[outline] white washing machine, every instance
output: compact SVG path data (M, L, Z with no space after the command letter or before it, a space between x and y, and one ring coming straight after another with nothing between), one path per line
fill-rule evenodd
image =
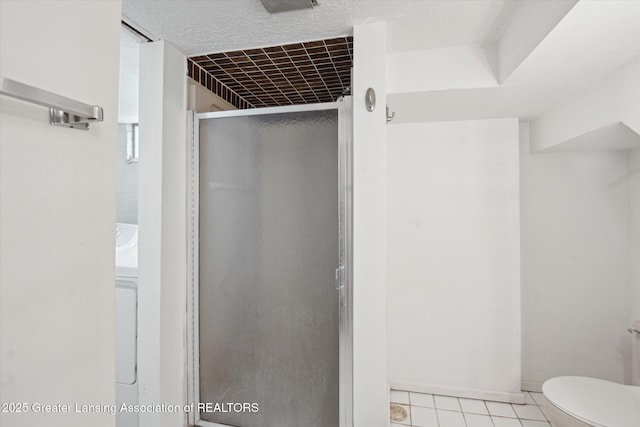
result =
M127 405L136 405L138 401L137 360L137 287L138 265L138 226L131 224L116 223L116 273L115 288L116 292L115 303L116 310L115 347L116 402L117 406L116 421L116 427L138 427L138 414L118 411L123 403Z

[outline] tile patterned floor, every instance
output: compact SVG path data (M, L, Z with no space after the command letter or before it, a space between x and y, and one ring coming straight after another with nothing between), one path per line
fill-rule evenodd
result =
M525 392L525 404L521 405L419 393L391 390L391 427L535 427L551 427L541 408L542 402L542 394Z

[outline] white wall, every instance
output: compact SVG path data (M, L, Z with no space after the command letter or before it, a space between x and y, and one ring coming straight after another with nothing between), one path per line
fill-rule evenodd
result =
M502 36L498 43L499 80L502 84L522 63L576 4L578 0L562 0L560 1L536 1L520 2L506 27Z
M477 121L421 123L388 126L388 196L387 200L388 222L389 372L392 388L520 402L520 284L518 170L518 119L497 119Z
M141 41L139 37L124 27L121 27L119 84L118 109L118 121L121 123L137 123L139 119L139 50Z
M630 175L628 150L529 154L527 126L522 128L521 149L522 300L523 336L523 388L535 390L548 378L561 375L576 375L591 376L619 382L628 381L630 377L630 339L625 329L630 326L629 302L631 298L629 276L629 256L630 240L629 179Z
M531 124L531 147L534 152L554 146L575 137L621 121L633 131L640 133L640 77L640 56L594 86L592 90L571 102L552 109L537 117Z
M640 321L640 262L636 261L640 259L640 148L630 152L629 174L630 180L629 184L630 194L630 219L631 239L630 255L631 317L632 322ZM632 355L632 384L640 386L640 345L636 346ZM640 338L636 338L636 343L640 344Z
M117 133L117 148L116 171L116 221L120 223L138 224L138 162L128 163L127 158L127 125L119 122Z
M632 304L631 311L631 316L632 320L640 320L640 260L640 230L640 149L636 149L630 152L629 176L630 204L630 221L631 235L630 265L631 269L630 273L631 287L632 287L630 300Z
M386 190L385 71L386 24L381 23L354 26L353 102L353 335L354 426L359 427L387 426L389 422L387 363L386 270ZM367 112L364 101L366 91L370 86L376 90L377 106L374 112Z
M477 45L470 45L428 50L391 53L387 54L387 93L392 94L440 90L474 88L497 87L498 83L495 73L495 49L488 48Z
M65 404L115 404L114 349L114 258L116 135L120 22L120 2L0 1L0 75L103 108L105 122L92 124L89 132L49 126L48 109L1 96L0 101L0 391L2 402ZM0 423L4 426L114 426L115 416L109 413L59 414L37 413L31 410L25 414L0 413Z
M204 112L219 111L234 110L238 108L223 99L189 77L187 80L188 104L188 109L199 113Z
M140 45L140 72L143 77L140 84L139 239L139 278L138 283L139 309L138 363L140 404L155 404L162 403L183 405L186 401L186 263L186 149L186 59L175 47L164 41ZM141 413L140 427L179 426L186 424L185 413L156 413Z

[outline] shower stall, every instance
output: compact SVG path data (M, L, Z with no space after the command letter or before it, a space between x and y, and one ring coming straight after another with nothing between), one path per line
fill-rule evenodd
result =
M352 425L351 230L351 98L347 96L338 102L287 107L280 107L191 114L189 263L191 292L189 298L189 363L190 422L198 426L271 427L278 426L335 427Z

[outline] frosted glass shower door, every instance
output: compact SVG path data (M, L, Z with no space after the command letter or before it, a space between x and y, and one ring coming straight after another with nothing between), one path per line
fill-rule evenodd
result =
M337 427L339 422L339 304L334 272L339 264L338 109L199 119L198 321L199 325L199 398L202 403L237 404L228 411L200 411L199 417L206 422L241 427Z

